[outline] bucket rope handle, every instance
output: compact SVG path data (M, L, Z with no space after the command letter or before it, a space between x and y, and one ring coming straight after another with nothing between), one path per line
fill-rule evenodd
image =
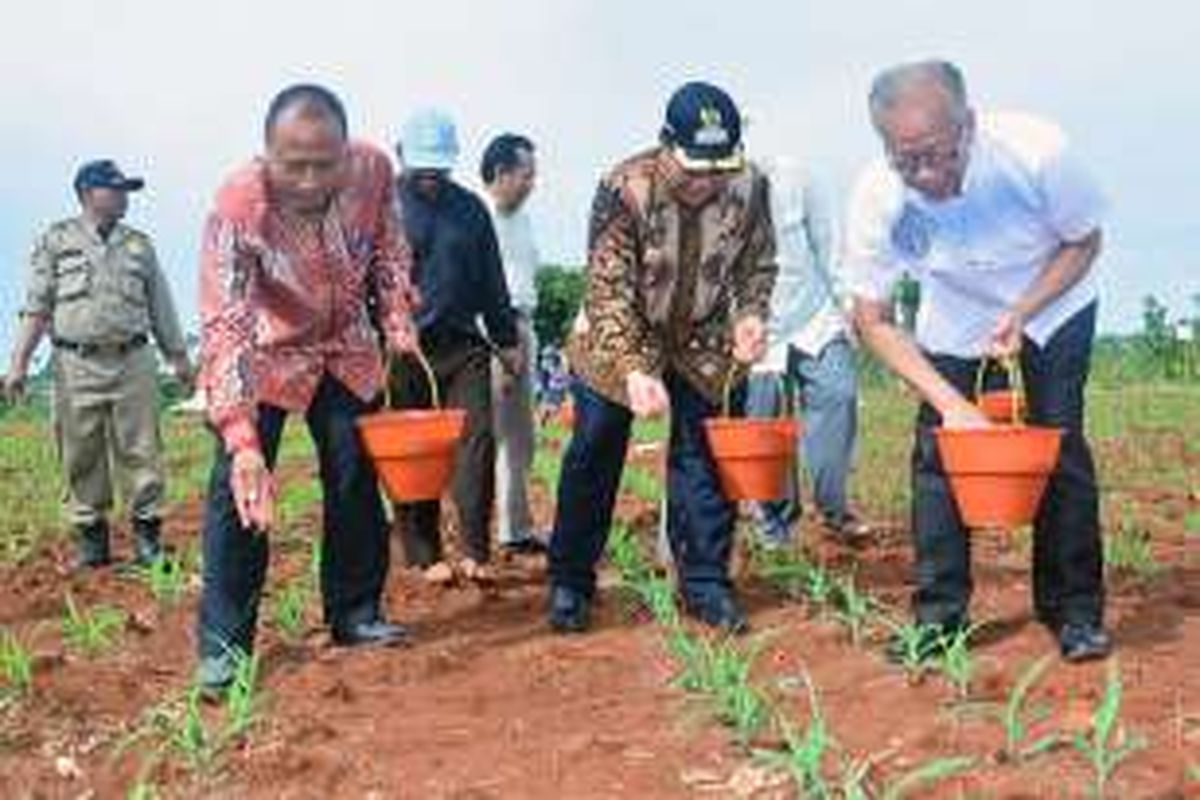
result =
M728 370L723 387L723 416L727 418L731 417L732 403L732 391L740 370L738 362L733 362ZM786 391L788 376L784 375L785 385L784 402L779 404L779 409L776 414L776 418L790 418L795 416L795 406L792 392Z
M436 375L428 359L419 345L410 353L420 364L426 377L430 390L432 405L433 409L441 409L441 398ZM384 398L385 408L391 409L392 405L392 396L390 374L390 367L395 359L395 355L389 351L385 352L382 365L382 379L384 391Z
M1008 383L1011 390L1011 408L1012 424L1017 425L1023 424L1022 411L1025 405L1025 391L1022 373L1018 359L1011 356L999 358L991 356L984 356L976 373L975 386L975 397L976 403L982 395L984 382L989 366L994 363L1002 367L1008 376Z

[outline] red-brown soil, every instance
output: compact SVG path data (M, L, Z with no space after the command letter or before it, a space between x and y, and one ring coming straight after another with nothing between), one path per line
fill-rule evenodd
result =
M412 625L413 647L398 650L346 651L330 647L311 608L312 633L300 644L287 644L265 623L259 628L266 704L260 725L209 774L198 777L171 762L150 774L165 796L253 798L563 798L786 797L787 788L764 781L722 729L702 716L670 682L671 668L655 626L606 591L593 633L574 637L552 636L543 625L543 569L537 558L502 562L496 590L429 588L395 556L388 594L389 615ZM195 589L175 608L160 612L144 586L114 571L68 576L65 547L44 548L26 564L0 570L0 622L32 645L37 655L34 691L0 711L0 796L19 798L124 797L147 753L144 746L116 755L114 746L147 708L186 687L193 664ZM878 655L878 640L854 648L836 623L816 618L751 576L741 577L755 627L768 637L757 671L765 686L806 669L818 687L834 735L851 756L875 755L878 775L887 780L933 757L966 754L981 760L968 776L913 797L1084 797L1089 773L1069 744L1023 766L995 759L1004 738L996 720L953 703L954 691L937 676L913 687ZM1183 532L1182 516L1195 500L1173 495L1161 499L1154 546L1165 571L1149 581L1113 580L1110 609L1125 686L1124 721L1150 742L1117 770L1110 796L1122 798L1186 797L1186 767L1200 761L1200 572ZM1027 555L999 537L978 538L974 618L994 622L977 652L981 663L971 700L1000 702L1026 663L1054 649L1050 637L1028 618ZM876 546L853 555L820 543L820 557L858 573L860 584L898 609L905 604L911 556L904 531L886 525ZM78 602L118 604L132 615L118 649L91 662L63 648L58 623L68 587ZM1082 731L1103 686L1104 665L1073 667L1056 662L1032 695L1053 708L1045 726ZM274 548L270 585L308 568L304 541L290 540ZM177 544L197 537L200 509L190 504L171 516L167 536ZM651 539L656 513L652 503L623 497L619 513ZM808 712L803 696L779 689L776 700L800 722ZM535 491L539 521L549 523L549 500L540 486Z

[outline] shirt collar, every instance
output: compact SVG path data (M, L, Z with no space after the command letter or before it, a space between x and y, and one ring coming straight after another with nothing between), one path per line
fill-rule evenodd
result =
M78 218L78 222L81 228L85 231L86 235L97 243L105 246L118 243L124 234L124 227L120 221L116 222L111 229L107 238L101 235L97 224L85 214L80 214Z

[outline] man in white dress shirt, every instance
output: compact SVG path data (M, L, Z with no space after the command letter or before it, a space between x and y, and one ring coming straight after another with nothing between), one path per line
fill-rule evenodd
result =
M841 544L858 545L869 535L869 529L849 510L847 486L857 429L857 387L855 355L838 275L834 272L834 227L828 199L799 162L779 157L762 162L770 183L771 216L776 230L779 272L772 297L768 356L751 377L747 405L748 412L756 416L775 416L782 406L790 410L797 395L803 412L802 454L805 470L811 479L815 505L830 536ZM781 544L790 540L792 524L801 517L799 486L793 474L786 499L757 504L759 535L766 544Z
M928 624L924 653L934 655L939 635L966 626L971 589L970 536L957 511L934 443L933 428L989 425L972 401L974 378L982 356L1018 356L1025 381L1030 423L1064 428L1061 454L1034 522L1033 583L1034 612L1056 637L1065 660L1079 661L1107 656L1113 643L1103 626L1104 599L1103 566L1095 469L1083 429L1084 393L1095 326L1097 288L1092 266L1100 250L1104 202L1092 177L1075 158L1064 133L1050 122L1022 113L976 114L969 104L961 71L947 62L928 61L894 67L877 76L870 94L870 114L886 155L865 169L853 192L848 216L846 258L851 278L855 321L864 345L916 389L923 401L918 416L912 466L916 588L913 600L917 621ZM914 342L890 317L890 290L906 270L922 284Z
M506 132L494 138L485 149L481 164L481 173L513 305L518 314L518 334L522 369L514 374L499 358L493 362L493 387L496 453L497 538L501 547L510 553L543 553L546 543L534 532L527 494L527 480L535 448L533 376L537 351L532 321L537 299L535 281L539 258L530 220L524 206L534 187L536 176L535 147L527 137Z

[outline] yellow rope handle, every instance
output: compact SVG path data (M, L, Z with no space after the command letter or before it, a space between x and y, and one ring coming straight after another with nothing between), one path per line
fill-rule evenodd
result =
M430 363L419 346L410 353L419 363L423 369L429 385L432 404L432 408L441 410L441 398L436 375ZM391 350L385 350L382 366L385 408L391 409L392 405L392 397L390 375L390 367L395 357Z
M975 389L975 399L977 403L982 396L984 380L990 364L995 363L1002 367L1007 373L1009 387L1012 391L1011 410L1012 424L1017 425L1023 424L1022 411L1025 404L1025 392L1019 357L1009 356L998 358L991 356L983 356L976 374Z

